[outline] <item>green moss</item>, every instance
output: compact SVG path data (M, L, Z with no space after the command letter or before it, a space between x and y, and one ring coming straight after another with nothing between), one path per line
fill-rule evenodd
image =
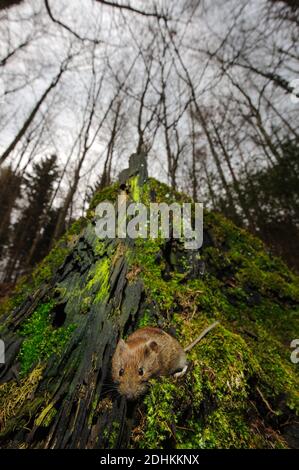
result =
M104 300L107 296L109 292L109 281L111 264L111 260L109 258L105 258L100 260L96 263L94 268L90 275L90 278L86 287L87 291L97 291L94 302L100 302Z
M97 398L92 401L92 402L90 411L88 419L88 423L91 428L92 424L92 423L94 416L95 415L98 403L98 398Z
M225 448L286 447L283 439L274 432L267 437L258 430L256 420L249 418L256 415L255 405L252 400L253 391L249 385L251 380L257 376L262 383L265 370L242 337L219 325L191 352L192 368L183 379L178 382L171 378L164 378L158 381L154 381L148 394L145 399L145 422L142 433L142 440L137 442L141 447L148 448L164 447L169 445L179 448ZM181 319L179 323L181 327L181 336L188 344L209 323L205 320L187 322ZM272 370L268 378L276 379ZM285 383L286 376L283 372L281 379ZM274 359L277 369L279 369L279 363Z
M137 327L140 328L146 327L147 326L151 326L155 325L155 320L154 322L153 317L150 311L147 308L143 314L141 318L139 319Z
M119 434L120 426L119 422L114 421L112 424L108 442L108 447L111 448L115 448L117 442L117 438Z
M165 309L170 308L173 300L172 289L161 280L163 265L156 263L156 259L160 251L160 248L158 240L145 239L145 240L137 239L133 250L128 250L127 257L130 265L137 265L140 267L142 278L146 286L150 286L149 294L161 305L164 305Z
M44 361L54 354L60 354L66 346L71 334L75 330L75 325L70 325L66 327L61 327L57 329L52 327L50 320L50 314L54 306L54 302L53 301L40 305L30 318L25 322L20 331L20 335L25 338L22 344L19 355L21 366L21 372L23 376L28 373L34 364Z
M95 254L102 257L103 256L104 256L107 250L107 247L104 241L99 239L98 239L95 244L94 250Z
M87 225L88 223L88 219L85 217L80 217L79 219L74 222L68 230L67 232L67 236L69 239L73 236L78 236L84 229Z
M138 175L136 176L131 178L129 182L130 192L132 198L134 202L139 202L141 199L141 191L142 191L139 184L139 177Z
M89 208L89 210L87 216L89 218L93 218L94 214L94 212L99 203L106 201L115 202L117 198L119 190L119 183L117 182L107 187L96 193L91 201Z
M63 237L59 240L51 251L30 275L22 277L18 281L14 290L10 296L0 302L0 314L11 312L23 303L26 298L39 288L41 284L46 283L50 280L56 271L63 263L72 248L70 243L83 229L89 221L85 218L80 218L78 221L74 222L70 228Z
M149 394L145 397L145 404L147 408L146 427L144 431L144 437L140 447L147 448L160 448L165 440L172 436L172 430L177 423L177 417L175 414L172 418L173 406L173 400L175 396L177 405L183 391L182 387L176 385L169 380L163 378L152 382Z
M171 253L172 270L165 276L167 269L164 256L165 240L136 240L135 246L126 253L129 265L139 269L147 292L148 300L156 305L166 325L175 325L182 344L187 345L209 324L216 319L221 322L221 326L214 330L189 355L194 367L181 382L175 383L171 378L154 381L145 400L145 410L140 433L133 442L133 446L156 448L168 446L193 448L240 447L285 447L286 443L274 428L269 432L268 414L278 421L280 415L288 416L292 412L299 414L298 391L299 387L298 372L290 360L289 342L298 336L299 288L298 277L291 272L282 261L268 253L264 245L259 239L240 229L218 214L206 213L204 223L212 243L201 250L200 259L206 263L205 277L189 280L188 275L190 267L188 257L180 258L178 265L184 271L179 273L176 269L175 253ZM142 196L143 202L149 203L152 197L158 202L176 198L167 187L151 181L144 188ZM137 325L144 326L151 323L151 312L146 312ZM262 408L264 417L257 411Z
M83 298L81 306L81 312L82 314L86 314L89 310L90 307L92 303L92 298L89 296L87 296Z
M251 432L251 430L244 420L244 414L245 410L237 410L239 409L231 410L227 410L218 408L209 415L205 424L200 433L199 438L202 448L210 448L214 449L221 448L253 448L257 447L258 439Z
M35 424L36 426L49 427L49 426L57 414L57 411L53 403L51 403L46 406L35 420Z
M166 202L166 203L170 204L174 202L182 203L185 202L192 202L192 199L184 193L181 193L171 188L167 185L153 178L149 178L147 182L144 185L142 189L142 202L147 203L152 201L158 203Z
M15 428L13 427L18 424L17 420L21 421L21 423L24 427L28 421L28 417L41 403L41 397L32 399L35 393L37 387L42 378L43 370L43 366L39 364L25 377L21 377L19 381L11 380L0 385L0 437L3 437ZM24 418L22 417L27 414Z
M83 286L80 276L74 280L74 288L71 293L81 306L81 312L86 314L93 301L104 302L109 294L109 282L111 270L120 256L125 256L129 266L128 283L140 276L146 291L147 308L139 319L138 327L156 324L176 327L178 338L183 345L187 345L208 325L216 319L222 324L211 332L188 354L192 365L184 378L177 382L169 377L154 381L140 411L142 415L138 429L133 435L132 446L148 448L167 447L187 448L246 447L286 447L280 433L280 424L290 419L294 420L299 413L298 392L298 367L290 361L290 341L298 336L299 290L298 278L281 261L270 254L260 240L235 226L219 214L205 213L204 226L209 244L200 250L198 261L205 263L206 273L194 279L191 275L193 258L183 248L182 242L176 242L166 258L166 240L138 239L124 251L123 245L107 244L99 240L92 244L97 261ZM33 364L48 357L44 344L50 345L51 354L64 346L67 336L55 337L49 319L52 306L44 303L27 322L21 358L23 371L29 371ZM189 198L152 179L145 184L141 192L134 177L130 183L131 198L148 204L152 200L156 202L190 202ZM58 244L58 250L36 271L34 287L48 281L69 252L68 243L74 240L80 229L81 223L71 236ZM117 199L118 184L97 193L91 206L89 218L100 201ZM18 304L32 289L25 279L13 301ZM113 430L106 435L110 447L114 445L118 429ZM44 408L41 418L49 415ZM91 415L97 411L94 403Z

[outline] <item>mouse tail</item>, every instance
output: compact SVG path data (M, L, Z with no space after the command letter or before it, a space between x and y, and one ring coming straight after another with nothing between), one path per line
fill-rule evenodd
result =
M185 348L184 349L185 352L188 352L203 339L204 336L216 326L219 324L219 321L216 321L201 332L201 334L190 344Z

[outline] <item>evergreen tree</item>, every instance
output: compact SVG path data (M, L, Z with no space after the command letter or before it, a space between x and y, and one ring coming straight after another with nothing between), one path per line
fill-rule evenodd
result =
M14 172L10 166L1 168L0 173L0 257L5 256L5 249L9 243L11 233L11 229L12 215L14 210L17 206L17 200L21 194L21 190L22 176Z
M55 184L59 175L56 155L52 155L33 165L33 172L26 174L24 178L25 184L25 194L27 203L19 219L14 226L13 238L10 249L10 259L7 267L6 280L10 280L18 275L28 271L33 267L35 263L42 259L45 253L45 246L39 255L38 249L41 247L42 240L47 240L45 233L53 217L53 212L50 207L52 197Z
M297 254L299 251L299 149L297 141L285 140L281 145L283 157L271 167L264 168L260 168L242 178L239 183L243 198L254 220L256 233L293 267L299 270L299 258ZM235 218L233 213L230 210L229 201L225 198L219 198L218 203L218 207L220 211L233 220L237 224L247 226L249 222L244 218L240 224L240 220ZM233 192L232 184L230 190Z
M54 240L54 236L55 230L59 215L60 208L51 208L48 212L46 221L38 240L36 248L33 253L31 261L31 265L33 266L46 256L49 252Z

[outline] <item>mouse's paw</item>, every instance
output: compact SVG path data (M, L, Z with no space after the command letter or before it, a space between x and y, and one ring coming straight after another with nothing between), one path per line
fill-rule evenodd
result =
M177 379L181 377L186 373L188 368L188 364L186 364L183 369L178 371L173 374L173 376Z

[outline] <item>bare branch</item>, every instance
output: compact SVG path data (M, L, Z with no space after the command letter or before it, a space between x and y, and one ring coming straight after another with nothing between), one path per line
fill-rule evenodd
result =
M97 2L102 4L108 6L122 10L125 10L130 12L133 13L147 17L153 17L159 19L167 20L168 18L164 15L155 11L156 12L143 11L135 8L128 4L120 4L106 0L96 0Z
M50 8L49 2L48 0L44 0L46 9L49 16L52 21L69 32L81 41L87 41L92 42L96 44L100 44L102 41L94 39L86 38L81 36L73 30L67 25L59 20L55 18Z

